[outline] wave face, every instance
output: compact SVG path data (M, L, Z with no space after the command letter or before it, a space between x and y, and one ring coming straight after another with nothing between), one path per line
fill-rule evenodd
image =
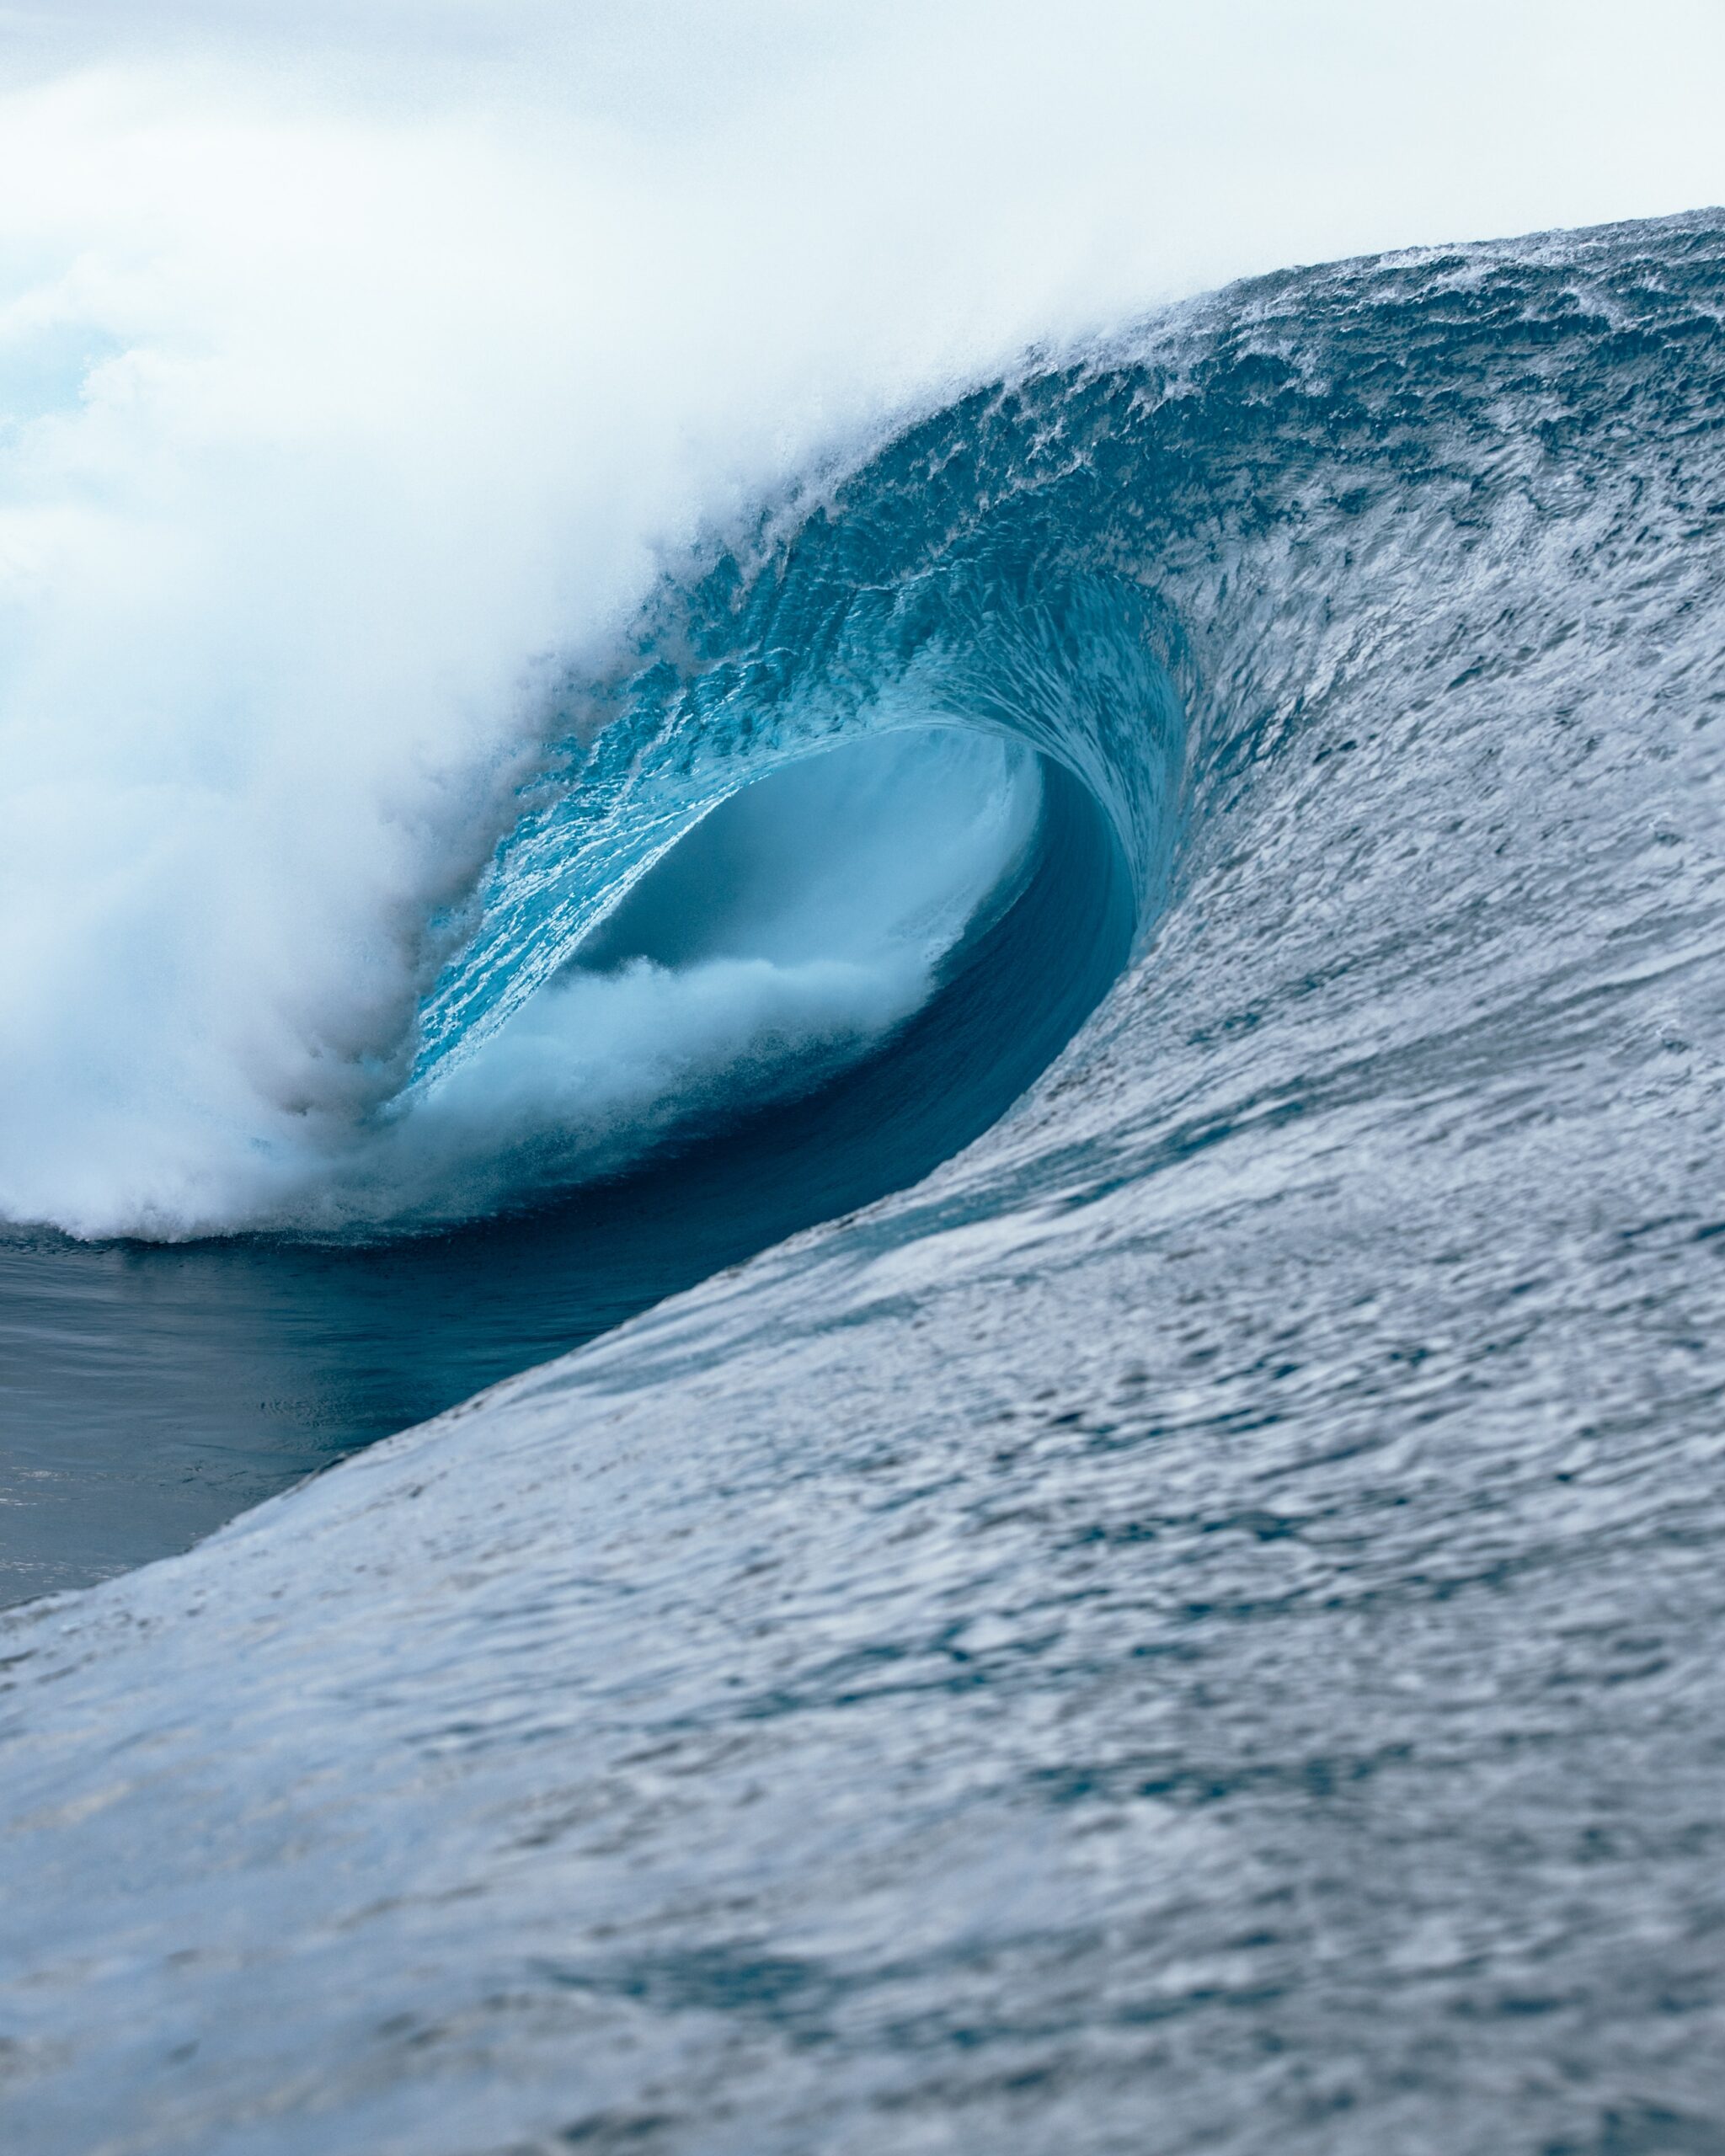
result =
M774 1115L811 1117L810 1156L852 1162L911 1070L976 1141L912 1187L800 1236L249 1515L185 1556L9 1620L11 2100L24 2146L222 2149L1622 2150L1712 2146L1717 1980L1725 228L1717 214L1262 279L930 416L660 592L624 648L560 682L523 813L438 927L409 1059L324 1149L350 1226L515 1203L523 1177L564 1174L539 1051L558 1005L619 997L617 1041L667 1023L623 1006L676 983L686 1041L669 1094L630 1081L620 1127L662 1136L662 1101L718 1173L705 1078L744 1066ZM520 1110L512 1151L427 1138L429 1184L377 1164L334 1172L397 1124L434 1133L470 1086ZM727 1010L752 962L776 975L855 961L709 1050L702 976ZM1024 1036L1023 1104L978 1136L969 1070ZM304 1219L302 1185L264 1163L263 1217Z

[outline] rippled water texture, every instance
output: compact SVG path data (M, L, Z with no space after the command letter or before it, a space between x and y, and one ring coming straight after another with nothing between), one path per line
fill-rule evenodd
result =
M242 1519L191 1554L8 1620L5 2064L19 2146L163 2152L718 2152L1227 2151L1231 2156L1623 2156L1725 2146L1725 1765L1719 849L1725 674L1725 228L1715 216L1272 278L1131 333L1083 365L1012 382L927 422L793 535L666 606L706 627L659 683L678 710L772 672L798 621L793 714L877 707L895 682L1054 754L1107 809L1130 867L1141 940L1116 988L1020 1107L917 1187L798 1238ZM510 907L557 847L524 826L480 933L438 993L457 1031L517 978Z

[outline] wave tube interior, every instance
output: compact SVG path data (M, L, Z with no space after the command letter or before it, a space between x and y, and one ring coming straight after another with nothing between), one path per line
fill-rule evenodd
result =
M1002 728L941 721L788 744L702 788L660 786L653 846L613 846L600 909L530 995L499 1010L337 1154L300 1171L275 1231L162 1244L14 1232L0 1248L0 1391L7 1403L0 1594L7 1600L85 1582L178 1547L290 1481L620 1322L651 1303L804 1228L914 1182L994 1122L1069 1039L1130 954L1140 910L1116 820L1068 762Z

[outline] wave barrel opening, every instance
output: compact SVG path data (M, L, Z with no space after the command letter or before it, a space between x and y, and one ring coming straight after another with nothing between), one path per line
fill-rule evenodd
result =
M83 1583L185 1545L235 1513L360 1447L571 1347L785 1236L916 1182L992 1124L1065 1044L1128 959L1141 899L1116 821L1085 778L1022 734L940 718L804 746L692 811L529 995L357 1136L289 1219L267 1231L156 1244L13 1230L0 1245L0 1390L8 1404L4 1480L10 1545L0 1563L4 1601Z

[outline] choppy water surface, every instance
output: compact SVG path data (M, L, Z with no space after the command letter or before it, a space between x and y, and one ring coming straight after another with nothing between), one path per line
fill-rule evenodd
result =
M664 600L602 750L499 847L473 932L432 994L420 1081L503 1036L604 878L638 857L655 808L727 790L702 759L750 743L770 760L905 708L1028 742L1072 774L1114 834L1139 939L1115 988L1018 1107L917 1186L805 1234L243 1518L190 1554L8 1620L6 2070L21 2146L137 2151L794 2151L1698 2152L1725 2148L1725 1750L1720 811L1725 787L1725 230L1716 216L1268 279L969 401L911 432L797 530Z

